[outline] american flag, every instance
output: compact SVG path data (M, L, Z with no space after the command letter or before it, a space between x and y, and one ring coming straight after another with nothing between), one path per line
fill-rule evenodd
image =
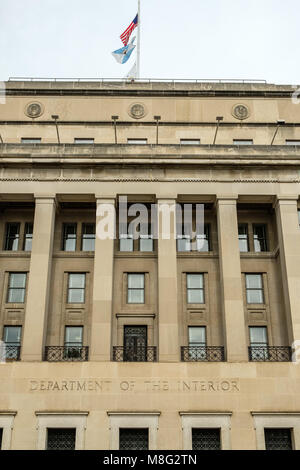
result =
M133 31L138 25L138 14L137 14L133 21L130 24L126 30L122 33L120 37L122 42L124 42L123 43L125 47L128 43L130 36Z

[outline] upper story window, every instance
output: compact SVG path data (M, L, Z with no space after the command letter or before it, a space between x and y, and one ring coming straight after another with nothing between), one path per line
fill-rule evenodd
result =
M253 346L263 347L268 346L267 327L263 326L251 326L250 328L249 326L250 341L250 345Z
M187 274L187 303L192 304L198 304L196 303L203 304L204 302L204 276L201 272L201 274L196 274L192 273L194 274Z
M6 231L4 249L6 250L13 251L17 251L19 246L20 230L20 223L7 223L6 226Z
M200 139L180 139L180 144L183 145L200 145Z
M236 145L253 145L253 139L233 139L233 144Z
M142 223L137 227L140 231L140 233L134 233L134 229L131 230L130 222L128 223L121 223L119 226L119 251L126 252L140 251L141 252L153 252L154 246L152 231L151 223Z
M300 145L300 140L286 140L286 145L296 146Z
M24 144L37 144L41 143L41 138L21 138L21 143Z
M248 252L249 250L248 230L248 225L246 224L239 224L238 226L238 230L239 246L240 252Z
M188 329L189 342L189 346L206 346L206 327L204 326L199 326L201 327L195 326L189 326Z
M263 281L262 274L246 274L245 279L246 277L246 291L247 303L250 304L260 304L264 303Z
M94 144L94 138L74 138L74 144Z
M10 273L9 276L8 285L8 289L7 302L10 303L24 303L25 299L26 287L26 280L27 276L26 273Z
M267 234L266 225L264 224L253 224L253 229L254 247L254 251L257 252L265 252L268 250L267 241Z
M210 224L204 224L204 233L201 234L199 233L196 234L196 250L199 252L208 252L211 250L210 237ZM190 252L192 249L192 244L191 235L187 234L179 235L178 233L177 238L177 251L182 252ZM184 233L184 229L183 227L182 233Z
M145 138L128 138L127 141L128 144L136 144L140 145L140 144L144 145L148 143L148 140Z
M76 250L77 230L77 224L75 223L67 223L63 224L63 248L62 246L63 251L74 251Z
M85 285L86 277L85 273L69 273L68 280L68 288L67 303L84 303L85 301Z
M133 304L144 304L145 302L145 274L143 273L137 273L133 274L128 272L127 277L127 287L128 285L127 300L128 304L132 303Z
M27 223L25 224L24 241L24 251L30 251L32 250L32 246L33 228L33 224L31 223Z
M82 225L82 251L94 251L95 249L95 224L85 223L83 224Z
M14 346L20 346L21 342L21 333L22 327L20 326L4 326L3 335L3 340L7 345Z

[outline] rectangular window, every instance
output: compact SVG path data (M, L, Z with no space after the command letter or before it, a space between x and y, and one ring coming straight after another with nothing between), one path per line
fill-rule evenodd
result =
M285 428L264 428L265 440L265 444L266 450L293 450L291 433L291 429Z
M248 234L248 225L246 224L239 224L238 226L238 230L239 246L240 252L247 252L249 251Z
M152 235L140 235L139 244L139 248L141 252L153 252L153 239Z
M41 138L21 138L21 143L24 144L37 144L41 143Z
M180 144L183 145L200 145L200 139L180 139Z
M7 302L10 303L24 303L25 299L26 285L26 277L27 277L26 273L10 273L9 275L8 290Z
M296 146L300 145L300 140L286 140L286 145Z
M220 429L216 429L208 428L210 429L198 428L192 428L192 450L221 450Z
M253 226L254 246L254 251L257 252L264 252L268 251L267 242L267 234L266 225L264 224L254 224Z
M252 326L254 327L249 327L250 339L250 346L256 347L254 346L263 347L268 346L267 329L267 327L263 326Z
M133 250L133 236L129 234L120 234L119 237L119 250L123 252L132 252Z
M262 274L246 274L246 289L247 303L250 304L260 304L264 303L263 284Z
M234 145L253 145L253 139L234 139L233 142Z
M33 228L33 223L27 223L25 224L24 243L24 251L30 251L32 250L32 246Z
M13 251L18 251L20 232L20 223L7 223L6 226L6 232L5 239L4 250Z
M147 139L143 138L138 138L134 139L132 138L128 138L127 141L128 144L131 144L144 145L148 143Z
M82 251L94 251L95 249L95 224L88 224L84 223L82 226Z
M65 340L64 344L65 348L64 352L65 358L79 359L82 355L83 337L83 326L65 326Z
M195 303L203 304L204 302L204 275L202 274L187 274L187 303L192 304L197 304Z
M189 346L206 346L206 328L205 326L201 327L192 326L188 328L189 342Z
M197 234L196 238L197 242L197 251L202 252L209 252L210 250L210 226L209 224L205 224L204 227L204 234Z
M129 451L138 450L148 450L149 446L149 432L147 428L119 428L119 450L131 450Z
M128 303L139 304L144 304L145 302L145 275L144 273L142 274L129 274L127 275L128 287L127 301Z
M76 436L76 428L47 428L47 450L75 450Z
M85 281L86 275L83 273L69 273L68 282L68 291L67 302L70 303L84 303L85 301Z
M94 139L92 138L74 138L74 144L94 144Z
M63 224L63 248L62 246L63 251L75 251L76 249L77 229L77 224L75 223L67 223Z
M3 340L7 345L16 346L20 346L21 340L21 331L22 327L20 326L4 326L3 336Z

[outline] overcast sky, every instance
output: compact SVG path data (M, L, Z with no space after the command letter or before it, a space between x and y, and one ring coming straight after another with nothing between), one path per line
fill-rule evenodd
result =
M300 0L141 0L141 78L200 79L264 79L271 83L300 84ZM121 46L120 35L137 13L137 0L0 0L0 81L16 76L29 77L60 77L123 78L134 63L134 53L127 64L119 65L110 53Z

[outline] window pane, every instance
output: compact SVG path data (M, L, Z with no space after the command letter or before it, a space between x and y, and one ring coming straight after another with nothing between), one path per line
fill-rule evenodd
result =
M9 289L8 298L8 303L24 303L25 297L25 291L22 287L22 289L16 288L12 288L14 289Z
M247 293L247 303L256 303L258 304L263 303L263 294L261 290L248 290Z
M143 289L144 287L144 274L128 274L128 288L138 288Z
M64 224L64 241L63 250L66 251L75 251L76 249L76 239L77 225L75 224Z
M209 241L210 235L210 227L209 225L205 225L204 228L204 233L202 234L197 234L196 239L197 247L197 251L206 252L210 251Z
M69 288L84 288L85 286L85 274L73 273L71 274L70 272L69 277Z
M94 144L94 139L92 138L74 138L74 143L77 144Z
M24 247L24 251L31 251L32 249L32 244L33 228L33 224L31 223L26 223L25 226L25 232Z
M239 139L234 139L233 141L234 145L251 145L253 144L253 140L252 139L246 140L247 139L243 139L237 140Z
M82 241L82 251L95 251L95 240L94 236L91 238L86 238L86 236L85 236Z
M189 344L194 343L200 343L203 345L207 344L206 343L206 328L204 327L189 327L188 334L189 332Z
M262 288L262 275L260 274L247 274L246 277L246 287L249 288Z
M76 345L81 345L82 343L83 331L83 327L79 326L77 327L66 327L65 332L65 342L69 344Z
M265 327L250 327L250 342L251 344L256 343L258 343L262 345L266 345L268 344L267 335L267 328Z
M291 435L291 429L283 428L268 428L264 430L265 434L265 444L266 450L293 450Z
M203 290L198 290L194 289L192 290L188 290L187 293L187 302L190 303L204 303L204 295Z
M133 239L131 238L120 238L120 251L131 252L133 251Z
M69 289L68 294L68 303L84 303L84 289Z
M65 429L56 429L47 429L47 450L75 450L76 434L76 429L71 428Z
M21 326L5 326L4 328L4 332L3 339L5 343L15 343L16 345L20 344L21 338Z
M147 144L147 139L142 138L140 139L134 139L128 138L127 141L128 144Z
M145 252L152 252L153 250L153 240L150 238L140 238L140 251Z
M119 450L148 450L148 429L140 428L136 429L132 428L119 428Z
M20 224L18 223L8 223L6 229L5 250L13 251L17 251L18 250L19 238Z
M140 289L129 289L128 292L128 303L144 303L144 290Z
M177 250L180 252L187 252L191 251L191 243L189 238L178 238L177 241Z
M203 274L187 274L187 284L188 288L199 288L197 289L203 288Z
M9 280L9 287L12 288L25 288L26 282L26 273L10 273Z
M221 450L221 446L220 431L219 429L215 429L193 428L192 431L192 446L193 450Z
M200 145L200 139L180 139L180 144L183 145Z
M249 251L248 240L248 228L247 224L239 224L238 228L239 238L239 246L240 252L247 252Z
M41 138L21 138L21 143L30 144L36 144L41 143Z

